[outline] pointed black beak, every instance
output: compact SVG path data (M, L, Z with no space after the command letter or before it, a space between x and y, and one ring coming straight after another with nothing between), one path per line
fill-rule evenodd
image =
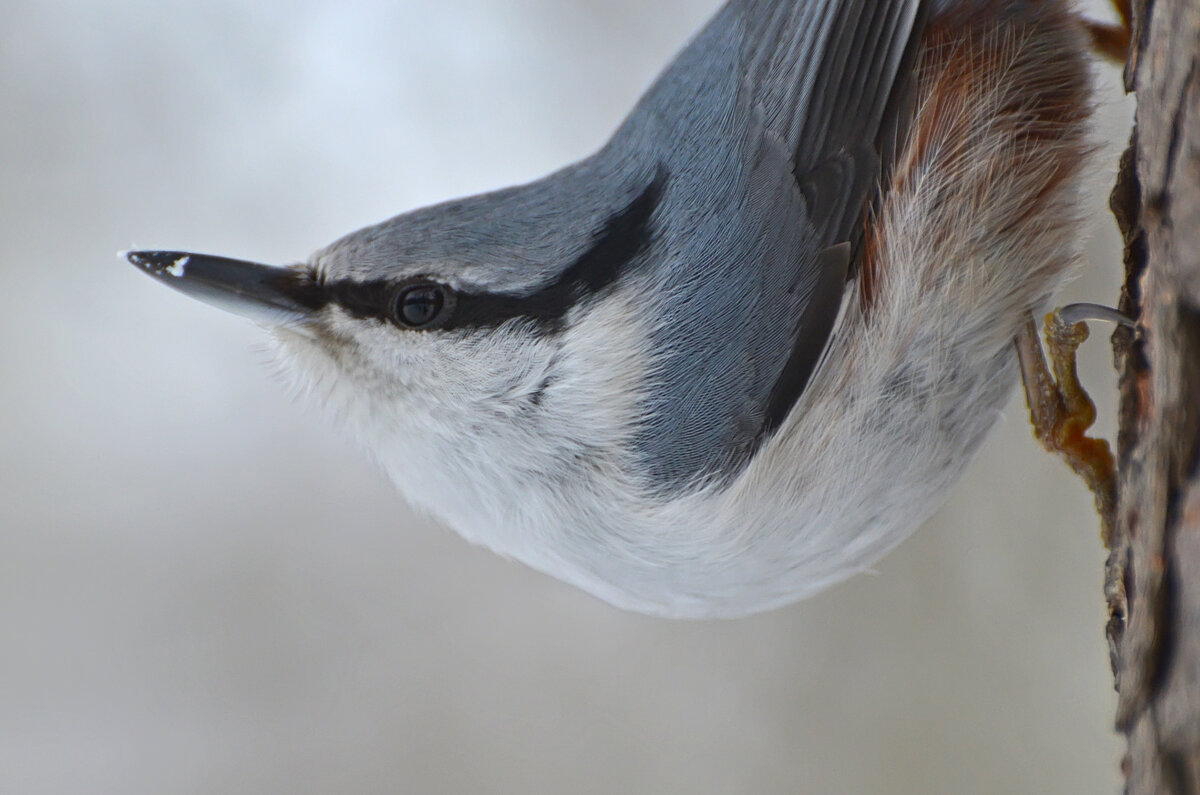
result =
M132 264L149 275L188 296L269 326L294 325L305 321L323 304L321 288L314 280L310 271L302 266L284 267L267 265L208 255L173 251L130 251L122 255Z

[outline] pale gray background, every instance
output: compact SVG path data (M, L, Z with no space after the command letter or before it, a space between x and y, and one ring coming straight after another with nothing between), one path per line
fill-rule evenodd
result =
M869 577L860 577L814 600L758 618L726 623L674 623L628 615L466 543L408 511L363 456L270 378L261 330L169 292L112 256L130 245L192 248L271 261L295 261L342 233L416 205L536 177L599 146L659 67L717 6L716 0L482 0L271 3L5 0L0 7L0 677L0 793L560 792L565 793L1091 793L1115 790L1120 746L1110 730L1113 701L1105 647L1097 523L1085 488L1035 447L1017 401L943 511ZM1102 207L1129 110L1104 66L1091 265L1070 296L1112 301L1118 286L1115 231ZM1102 394L1113 390L1106 343L1089 344L1087 381Z

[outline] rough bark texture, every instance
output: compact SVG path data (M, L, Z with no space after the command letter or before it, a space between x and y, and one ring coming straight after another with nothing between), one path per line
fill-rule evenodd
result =
M1196 472L1200 439L1200 0L1139 0L1135 3L1134 48L1126 73L1127 87L1138 92L1136 129L1112 203L1125 235L1128 273L1122 306L1141 321L1136 335L1122 330L1114 338L1122 381L1117 525L1106 585L1113 614L1109 630L1119 701L1117 724L1129 741L1124 767L1130 794L1200 793L1200 473Z

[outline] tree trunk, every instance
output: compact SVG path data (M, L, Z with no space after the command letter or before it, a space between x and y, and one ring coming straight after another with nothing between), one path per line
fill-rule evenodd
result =
M1200 440L1200 0L1138 0L1134 5L1134 43L1126 74L1127 88L1137 92L1136 127L1112 201L1125 238L1127 278L1121 306L1140 321L1136 335L1123 329L1114 336L1121 386L1116 531L1106 581L1112 617L1108 628L1119 700L1117 726L1129 739L1123 767L1131 794L1200 793L1200 474L1197 469Z

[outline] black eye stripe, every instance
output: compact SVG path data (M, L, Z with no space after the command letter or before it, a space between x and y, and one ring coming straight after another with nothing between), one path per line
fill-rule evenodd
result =
M666 182L666 171L660 168L655 177L630 204L609 218L602 229L595 235L591 247L553 282L529 296L519 297L490 294L460 294L458 308L446 327L493 327L514 318L525 318L551 330L557 330L568 311L584 297L598 293L616 281L630 264L649 246L653 233L650 220L660 201Z
M375 280L368 282L339 281L326 283L325 287L327 302L338 305L353 317L362 319L371 318L383 321L389 318L391 310L390 305L395 294L395 287L385 280Z
M666 171L660 167L655 177L626 207L609 218L596 234L590 247L554 281L528 296L455 291L443 286L453 301L452 311L444 311L445 318L429 327L450 330L495 327L514 319L527 320L550 332L560 329L566 313L582 299L611 285L648 246L654 236L650 220L660 201L667 181ZM378 279L370 282L335 281L324 284L325 298L356 318L371 318L386 321L393 317L397 294L411 286L437 284L433 276L420 276L398 283Z

